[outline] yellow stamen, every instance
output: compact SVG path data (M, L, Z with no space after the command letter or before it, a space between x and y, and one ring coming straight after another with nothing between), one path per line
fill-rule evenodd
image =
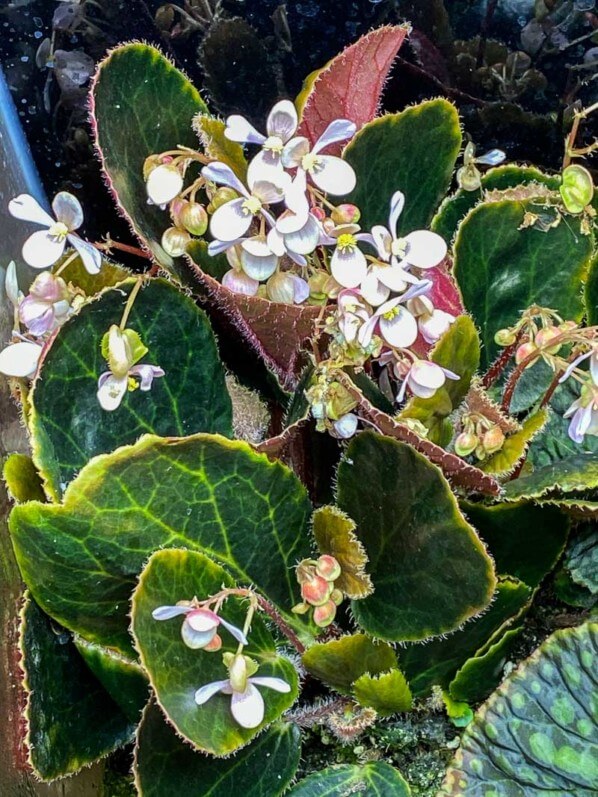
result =
M337 245L338 249L342 252L354 250L357 245L357 242L355 236L349 233L343 233L338 237L337 241Z
M269 136L263 145L263 149L279 154L281 153L284 147L282 139L278 136Z
M319 162L319 157L315 154L310 152L303 157L301 163L302 168L306 171L310 172L314 170L318 166Z
M55 238L59 242L63 241L66 237L69 232L68 227L64 223L60 222L55 222L48 230L49 235Z
M406 239L402 238L399 238L392 241L391 248L391 252L395 257L404 258L407 252L408 245Z
M258 197L254 196L251 196L244 201L242 207L246 214L256 215L262 209L262 204Z

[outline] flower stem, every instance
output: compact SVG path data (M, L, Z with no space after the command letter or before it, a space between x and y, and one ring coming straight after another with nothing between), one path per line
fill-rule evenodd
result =
M483 388L487 389L493 385L501 375L519 345L522 334L521 330L513 343L505 348L495 360L482 378L481 383Z
M79 255L77 251L75 251L68 257L54 273L54 276L57 277L76 259Z
M126 324L130 313L138 293L144 280L143 276L137 278L137 280L128 298L121 320L120 325L120 329L123 330L126 328Z
M270 618L275 624L281 632L295 648L299 654L305 653L305 647L291 627L286 622L274 606L261 595L257 595L257 601L260 607Z
M112 249L117 249L145 259L151 260L151 255L137 247L115 241L108 237L105 242L95 242L94 246L109 255Z

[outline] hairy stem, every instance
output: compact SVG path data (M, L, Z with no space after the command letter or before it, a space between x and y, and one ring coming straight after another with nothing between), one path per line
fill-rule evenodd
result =
M292 628L286 622L275 607L261 595L257 595L257 600L260 607L270 618L275 624L280 631L289 641L300 655L305 652L305 647Z

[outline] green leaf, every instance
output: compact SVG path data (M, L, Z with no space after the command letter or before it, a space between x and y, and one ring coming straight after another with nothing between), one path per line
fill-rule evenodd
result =
M598 456L593 454L585 454L581 453L536 469L531 473L508 482L504 486L505 500L517 500L521 498L539 498L554 491L565 493L581 491L598 487Z
M314 512L313 521L313 529L314 537L320 553L332 555L338 562L341 568L341 576L335 580L335 587L341 591L350 598L359 599L366 597L373 591L371 580L365 569L368 559L361 543L355 533L355 523L345 514L333 505L320 508Z
M497 573L509 573L533 588L539 585L543 578L555 566L563 551L571 523L558 508L550 506L540 506L522 501L514 504L499 504L491 506L463 501L461 505L462 510L487 545L494 560Z
M576 533L567 550L564 560L564 564L573 581L589 590L592 595L598 594L598 531L596 525L587 523L583 525Z
M138 662L121 654L114 650L87 641L79 636L74 636L74 643L78 651L91 671L126 716L135 724L139 721L141 713L149 698L148 677Z
M488 367L499 350L493 337L499 329L513 325L523 309L533 304L554 309L568 320L580 320L583 314L581 291L592 253L592 238L581 234L579 220L570 218L545 232L532 228L520 229L525 212L539 209L533 200L504 200L482 203L472 210L461 223L455 242L454 273L462 294L465 306L472 315L481 332L482 349L482 367Z
M32 768L42 780L51 780L73 773L130 741L134 731L134 727L93 676L75 649L69 633L56 627L31 599L27 599L21 614L21 663L27 695L26 719L28 724L27 742Z
M22 503L33 500L44 502L45 496L40 476L30 456L19 453L13 453L7 457L3 467L2 475L11 496L15 502Z
M193 120L193 127L200 140L206 155L210 158L224 163L230 167L240 180L245 181L247 170L247 162L242 145L227 138L224 134L226 126L224 122L209 115L199 113Z
M570 574L565 568L561 568L555 575L553 586L556 597L562 602L574 607L591 610L597 604L597 598L585 587L575 582L572 578Z
M545 174L533 166L521 166L514 164L507 164L488 170L481 178L481 191L467 191L460 189L445 199L433 219L431 229L439 234L448 242L452 240L460 222L467 214L483 198L486 191L503 190L523 185L536 184L544 185L553 190L557 190L560 183L560 177Z
M357 797L410 797L411 792L407 783L397 770L385 762L379 761L369 763L363 766L346 764L332 767L313 773L299 782L289 793L289 797L344 797L351 795Z
M392 647L386 643L373 640L365 634L354 634L323 643L314 644L303 654L302 661L306 669L317 678L343 694L351 694L351 685L364 674L376 675L395 668L397 664L397 657Z
M426 695L434 684L447 688L454 675L467 659L474 655L498 632L507 628L517 619L526 608L532 595L532 590L522 582L510 577L502 577L498 582L494 599L485 613L446 638L433 640L425 645L408 645L399 651L399 664L407 679L415 696Z
M442 694L443 701L446 709L447 715L455 727L467 727L473 719L473 712L467 703L455 701L447 691L443 691Z
M57 620L91 641L128 653L130 646L128 631L128 602L137 577L149 555L159 548L176 545L205 552L225 565L234 577L246 584L252 583L287 614L289 622L305 630L305 625L289 610L300 599L293 569L297 561L310 555L308 532L311 507L305 490L290 469L253 452L248 444L203 434L181 439L162 439L146 435L137 444L93 460L68 487L61 505L46 505L34 502L14 508L10 520L13 544L21 572L37 601Z
M149 350L143 361L162 366L166 376L154 380L150 392L138 390L128 392L117 410L108 413L100 407L96 396L98 376L109 368L101 353L102 338L110 325L119 323L128 294L135 282L130 280L87 304L63 326L46 355L30 396L32 408L30 422L34 460L53 495L58 496L73 477L91 458L137 440L140 435L148 432L163 436L191 434L202 431L232 435L232 409L214 336L206 316L190 299L165 280L151 281L137 296L129 317L128 326L138 332Z
M548 410L544 408L530 415L524 420L520 429L512 435L507 436L502 448L479 465L484 472L496 475L504 475L511 472L524 455L531 441L539 434L546 424L548 417Z
M357 186L348 199L361 209L361 226L366 230L377 224L387 225L390 208L390 199L395 191L401 190L406 196L405 208L398 222L398 234L405 234L414 230L427 228L436 209L449 187L462 139L459 118L456 108L447 100L440 98L427 101L396 114L388 114L370 122L363 127L344 151L344 157L353 167L357 176Z
M204 797L229 797L232 793L246 797L278 797L286 788L295 774L299 763L301 735L297 726L284 723L274 724L254 741L230 758L218 759L196 752L179 738L172 727L167 724L161 711L151 703L145 711L137 733L134 770L136 783L140 797L181 797L200 794Z
M368 634L390 641L421 640L453 630L466 620L478 614L488 605L495 587L495 578L491 561L474 531L460 513L456 500L440 470L408 445L370 432L363 432L351 441L338 470L338 505L357 523L357 534L369 558L368 571L374 586L373 594L352 604L355 619Z
M231 696L219 692L200 707L195 703L194 694L201 686L229 678L221 654L192 649L186 646L181 637L181 617L159 622L152 617L153 610L164 605L173 605L181 600L204 599L236 584L225 570L201 553L167 548L153 554L141 575L132 599L132 634L159 704L180 735L200 750L219 757L226 756L245 745L293 704L298 694L298 676L291 662L278 655L273 637L261 617L255 616L244 652L259 664L257 676L278 677L290 685L290 691L286 693L259 687L265 703L265 715L261 724L253 729L239 726L231 714ZM221 611L223 618L239 628L243 628L248 606L247 601L231 598L224 605ZM221 652L235 653L239 644L227 631L223 631Z
M598 254L596 254L593 259L590 267L585 287L584 295L587 318L588 325L594 325L598 324Z
M396 668L388 672L373 676L367 673L359 677L353 685L353 694L360 705L373 708L381 717L389 716L395 713L409 711L412 706L412 696L406 680L402 672Z
M443 424L448 417L459 405L466 396L473 376L479 367L480 357L480 349L479 336L472 320L467 316L459 316L430 352L429 359L459 375L459 380L449 380L429 398L412 397L399 415L400 420L408 418L419 420L429 429L428 439L441 445L443 437Z
M111 261L106 256L102 255L101 271L97 274L90 274L85 267L80 257L75 257L64 269L62 264L74 254L71 253L60 258L52 268L53 273L60 271L60 276L69 284L83 292L87 297L91 297L108 287L112 287L132 276L131 272L122 266Z
M595 794L598 781L598 741L596 733L598 710L596 699L597 679L598 625L587 623L577 628L562 630L554 634L510 676L478 711L474 721L462 735L461 746L446 776L440 795L466 795L470 797L486 797L504 795L511 797L530 797L549 794L588 797Z
M91 97L95 142L109 186L114 195L120 209L129 221L134 231L161 265L178 273L182 262L176 262L165 252L160 243L163 231L170 225L168 214L155 206L148 205L143 170L144 161L150 155L175 149L178 145L197 147L197 139L192 127L192 120L197 113L209 113L197 91L182 73L154 47L137 42L115 47L100 64L93 83Z
M457 673L449 686L450 693L457 700L476 703L486 698L496 687L501 679L507 658L515 643L523 631L522 627L508 629L505 633L495 635L479 653L467 660Z

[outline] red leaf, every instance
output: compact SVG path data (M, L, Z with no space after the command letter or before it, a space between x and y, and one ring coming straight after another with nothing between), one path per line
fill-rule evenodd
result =
M303 102L303 110L298 135L306 136L313 144L331 121L341 118L352 120L360 128L376 116L382 90L392 63L402 43L411 28L407 25L382 27L367 34L330 61L325 67L316 74L305 98L300 94L299 103ZM342 148L340 144L326 150L331 153L339 153Z
M452 273L450 259L446 258L440 265L425 272L424 278L433 280L433 284L428 296L432 301L435 308L442 310L456 317L466 313L460 292ZM412 349L420 356L426 356L433 345L426 342L420 334Z

